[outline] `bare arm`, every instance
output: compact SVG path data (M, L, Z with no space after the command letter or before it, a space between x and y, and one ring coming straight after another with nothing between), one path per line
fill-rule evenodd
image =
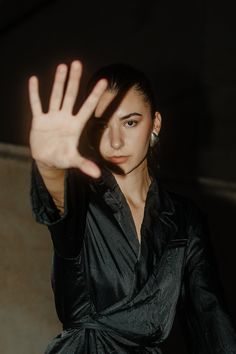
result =
M31 131L30 132L30 145L32 156L35 160L40 173L47 188L61 214L64 212L64 181L66 169L74 167L79 169L84 173L92 177L97 178L100 174L100 170L95 163L83 157L78 151L78 146L80 137L85 125L96 107L101 96L105 90L107 85L106 80L101 80L97 83L89 96L81 107L77 114L72 114L73 108L79 89L80 80L82 72L82 64L78 61L74 61L71 65L67 86L65 87L65 83L68 69L66 65L60 64L57 68L50 99L49 108L48 113L43 113L38 87L38 77L32 76L29 81L29 90L30 102L33 115ZM65 88L65 94L63 94Z

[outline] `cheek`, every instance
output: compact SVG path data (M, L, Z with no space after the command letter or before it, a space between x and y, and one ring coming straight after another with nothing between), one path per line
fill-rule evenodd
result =
M134 155L139 159L139 158L143 158L146 154L148 150L149 146L150 137L150 133L149 130L144 130L146 131L142 131L135 135L135 137L130 141Z
M138 139L137 137L137 141L140 143L136 144L140 147L141 152L142 154L142 152L146 154L149 147L150 142L150 138L152 130L152 126L151 125L145 129L143 129L140 133Z
M152 126L151 125L147 127L145 127L139 130L138 135L136 136L137 142L138 140L140 144L142 143L144 145L149 144L149 142L152 130Z

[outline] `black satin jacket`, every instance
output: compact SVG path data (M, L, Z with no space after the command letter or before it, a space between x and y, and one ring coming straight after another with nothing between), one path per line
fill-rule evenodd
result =
M113 176L105 171L100 181L90 181L74 169L69 170L65 182L65 213L61 218L43 183L35 165L33 164L31 196L33 210L37 221L48 226L52 237L54 252L52 283L58 316L63 325L63 331L48 346L45 353L78 354L93 354L162 353L160 346L170 332L178 308L186 321L191 348L188 353L197 354L236 354L236 337L229 318L223 307L214 267L207 245L207 230L205 217L193 203L182 197L168 192L162 188L157 180L153 180L148 191L141 230L141 243L139 243L130 209Z

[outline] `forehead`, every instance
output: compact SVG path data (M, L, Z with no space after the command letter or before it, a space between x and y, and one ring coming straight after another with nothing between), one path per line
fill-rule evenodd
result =
M130 88L128 91L122 94L108 90L104 92L100 99L98 104L95 110L95 117L100 117L108 110L110 110L111 114L115 116L120 117L133 112L136 112L144 114L149 108L148 104L143 97L142 93L138 92L135 88Z

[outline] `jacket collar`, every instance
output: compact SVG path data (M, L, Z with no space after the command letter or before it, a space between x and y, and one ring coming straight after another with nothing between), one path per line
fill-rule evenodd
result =
M149 188L147 197L145 214L147 225L151 225L151 219L155 221L156 232L162 245L167 244L169 240L173 239L178 231L177 222L176 218L177 218L174 202L170 194L163 186L156 176L154 177ZM107 169L103 168L101 177L91 183L91 188L99 194L110 208L114 214L118 212L127 204L124 196L119 187L119 186L111 172Z

